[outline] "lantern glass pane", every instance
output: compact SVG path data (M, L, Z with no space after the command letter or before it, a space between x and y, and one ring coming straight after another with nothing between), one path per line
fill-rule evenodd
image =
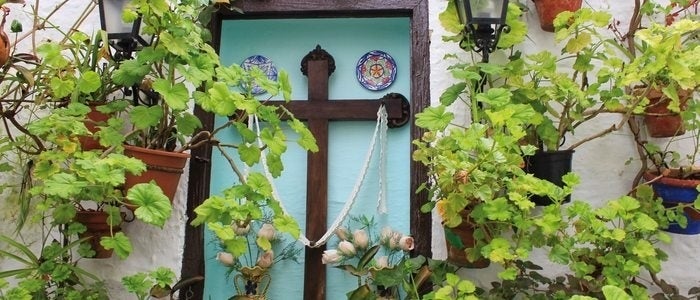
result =
M471 15L473 19L500 19L503 8L504 2L503 0L470 0Z
M467 9L465 6L465 1L470 1L468 0L456 0L455 3L458 16L459 20L461 24L467 24L469 20L468 21L467 13Z
M104 5L105 21L105 30L109 33L131 33L133 30L133 23L124 23L122 20L122 12L129 2L129 0L103 0Z

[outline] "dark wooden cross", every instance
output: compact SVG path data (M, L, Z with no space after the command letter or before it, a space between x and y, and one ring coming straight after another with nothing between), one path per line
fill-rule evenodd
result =
M308 79L308 101L268 102L268 104L284 106L298 119L307 121L307 125L316 140L319 150L315 153L309 153L307 162L306 233L312 244L326 232L327 214L328 205L327 201L328 155L328 126L330 120L376 120L379 107L383 103L386 107L390 127L396 127L401 126L408 122L410 115L410 109L408 101L402 95L393 93L386 95L382 99L366 100L339 100L329 101L328 92L329 77L335 69L335 63L333 57L319 46L302 58L301 71ZM322 262L322 256L325 246L319 247L307 247L305 253L304 292L304 300L325 300L326 269Z

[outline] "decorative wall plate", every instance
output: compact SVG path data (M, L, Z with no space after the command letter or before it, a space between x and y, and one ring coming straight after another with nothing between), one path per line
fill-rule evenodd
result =
M254 67L256 67L263 71L266 75L268 79L276 81L278 77L278 72L276 67L271 60L264 56L260 55L252 55L244 60L240 65L244 70L250 70ZM253 95L257 95L265 93L266 91L257 85L253 85L252 90ZM241 85L245 90L246 86Z
M378 50L373 50L362 56L357 63L356 70L356 77L360 84L366 89L374 91L379 91L387 88L395 81L397 70L396 64L393 58L385 52Z

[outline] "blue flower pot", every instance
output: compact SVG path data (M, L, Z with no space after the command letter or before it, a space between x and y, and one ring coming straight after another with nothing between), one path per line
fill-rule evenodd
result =
M700 180L672 178L673 177L665 177L658 178L658 173L647 172L644 175L645 180L650 181L654 180L651 185L656 195L662 199L665 207L669 208L674 207L681 203L689 204L695 201L699 194L697 187L700 183ZM675 223L670 224L668 228L663 230L674 233L691 235L700 234L700 213L692 208L688 207L683 210L688 222L686 229Z

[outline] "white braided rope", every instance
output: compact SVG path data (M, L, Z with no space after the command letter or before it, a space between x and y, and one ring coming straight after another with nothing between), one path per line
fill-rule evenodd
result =
M380 140L380 176L377 208L382 213L386 213L386 190L385 185L386 177L384 173L385 167L386 138L388 129L386 108L381 104L377 114L377 124L375 127L371 142L366 154L366 158L364 164L353 188L342 209L322 237L312 244L310 240L302 233L298 240L307 247L316 248L320 247L328 241L335 231L344 222L356 200L357 196L366 176L374 151L375 146L378 139ZM283 212L288 215L288 213L273 182L273 177L269 171L264 153L261 156L261 163L263 166L265 176L272 185L272 191L274 199L278 201ZM263 144L260 138L260 129L258 117L255 115L252 117L257 136L258 146L262 148ZM249 117L249 128L251 121Z

